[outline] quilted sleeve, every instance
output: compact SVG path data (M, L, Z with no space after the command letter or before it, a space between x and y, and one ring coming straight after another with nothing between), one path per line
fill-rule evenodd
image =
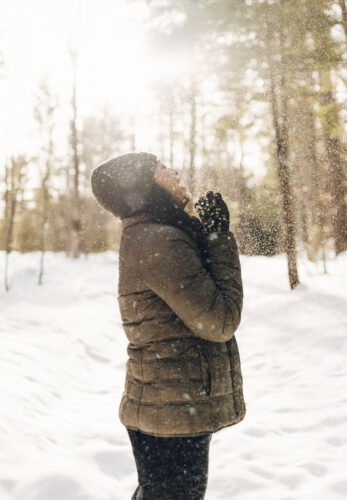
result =
M192 239L182 231L171 226L158 226L151 239L144 243L142 257L143 273L145 285L165 301L168 305L195 335L209 341L218 342L225 342L232 338L240 323L243 300L243 291L240 262L237 244L232 231L219 234L213 233L208 241L209 263L204 267L197 247Z

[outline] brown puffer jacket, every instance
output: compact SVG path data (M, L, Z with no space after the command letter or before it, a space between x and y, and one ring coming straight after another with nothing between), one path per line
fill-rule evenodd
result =
M245 417L245 411L239 353L234 334L240 323L243 298L243 291L238 248L232 232L225 233L207 242L211 261L208 271L203 265L197 245L189 235L176 227L154 222L150 215L142 214L123 219L123 230L119 258L119 279L118 298L123 325L129 341L125 389L119 409L120 420L126 427L159 437L172 437L195 436L216 431L239 422Z

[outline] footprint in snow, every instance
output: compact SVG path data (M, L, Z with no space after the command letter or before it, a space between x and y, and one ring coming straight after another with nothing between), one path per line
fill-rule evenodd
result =
M14 500L33 500L87 500L91 499L81 491L81 486L77 481L70 477L63 475L56 474L56 475L47 476L32 484L26 485L25 490L17 491L14 497Z
M295 411L295 412L298 411L292 408L288 408L284 407L285 408L280 408L275 411L278 413L291 413Z
M340 417L329 417L321 421L321 425L322 424L329 427L335 427L341 424L344 424L347 420L347 416L342 416Z
M263 431L263 430L253 427L254 428L249 428L243 431L244 434L248 435L248 436L261 438L266 436L266 432Z
M340 481L332 485L332 489L337 493L341 495L343 495L344 498L347 498L347 481Z
M312 463L309 463L301 465L301 467L309 471L313 476L320 477L326 475L327 471L326 467L323 466L319 464Z
M96 461L102 471L105 475L121 479L125 476L133 474L135 471L135 463L132 457L124 452L124 447L118 451L108 451L100 452L94 455Z
M267 471L263 469L256 467L253 466L248 468L248 470L263 478L268 479L272 479L276 476L274 474Z
M292 490L297 489L297 487L301 484L306 481L306 477L299 475L295 474L291 475L283 475L279 477L278 476L278 481L285 485L290 489Z
M328 444L334 447L339 447L343 446L344 442L344 441L339 438L333 437L329 438L326 441Z

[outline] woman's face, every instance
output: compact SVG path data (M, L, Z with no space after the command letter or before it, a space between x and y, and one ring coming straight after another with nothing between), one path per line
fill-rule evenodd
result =
M154 178L156 183L171 194L174 199L184 208L192 197L192 196L188 189L180 180L180 174L178 170L172 168L168 168L159 161L158 160L155 170Z

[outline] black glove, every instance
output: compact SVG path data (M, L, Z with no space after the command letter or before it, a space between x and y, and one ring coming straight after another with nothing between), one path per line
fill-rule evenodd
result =
M226 204L223 199L221 193L217 192L215 195L212 191L208 191L206 195L199 198L198 202L194 204L194 205L201 219L204 234L207 235L214 232L220 233L229 231L229 211Z

